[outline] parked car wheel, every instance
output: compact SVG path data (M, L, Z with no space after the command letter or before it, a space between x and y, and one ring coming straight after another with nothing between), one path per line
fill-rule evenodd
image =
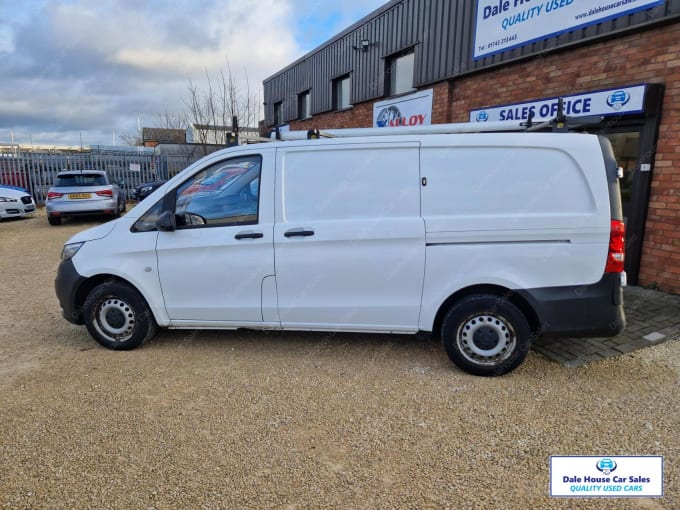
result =
M85 323L89 333L102 345L112 350L129 350L138 347L153 337L157 330L156 322L144 298L133 288L125 283L117 281L111 281L99 285L92 290L86 299L84 305L84 315Z
M515 305L497 296L486 294L470 295L452 306L444 319L442 326L442 338L445 349L451 361L464 371L478 376L497 376L505 374L513 370L523 362L531 346L530 326L525 316Z
M48 223L53 226L61 225L62 219L61 217L48 216Z

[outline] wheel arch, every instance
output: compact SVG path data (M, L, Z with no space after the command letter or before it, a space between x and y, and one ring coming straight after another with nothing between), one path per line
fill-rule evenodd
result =
M508 301L518 308L526 318L529 323L532 334L540 330L541 326L540 319L534 308L530 302L517 292L499 285L487 284L479 284L466 287L455 292L446 299L439 308L435 316L432 332L433 336L439 336L441 333L441 327L446 314L455 303L468 296L476 294L488 294L497 296L501 300Z
M119 282L125 284L136 290L146 302L153 315L156 322L160 324L159 319L162 319L154 308L151 300L141 291L139 287L135 285L128 280L120 276L112 274L96 274L86 279L78 288L75 295L75 301L76 309L79 310L82 316L83 310L83 306L87 297L94 288L103 283L112 282Z

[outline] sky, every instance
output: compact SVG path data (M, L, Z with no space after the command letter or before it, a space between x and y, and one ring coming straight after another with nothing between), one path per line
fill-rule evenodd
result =
M164 112L172 114L186 110L190 84L205 87L206 71L213 76L229 68L243 90L246 79L262 102L262 81L382 5L385 0L0 0L0 131L0 144L83 145L124 145L121 135L135 136L138 126L156 126Z

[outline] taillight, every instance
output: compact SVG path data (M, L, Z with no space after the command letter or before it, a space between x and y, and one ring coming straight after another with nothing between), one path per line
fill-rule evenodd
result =
M52 199L61 198L63 195L63 193L53 192L54 191L49 191L47 197L48 200Z
M624 272L625 244L625 226L623 222L619 220L611 220L611 227L609 248L605 270L605 272L616 273Z
M96 195L104 197L112 198L113 196L113 191L111 190L103 190L99 191L96 191Z

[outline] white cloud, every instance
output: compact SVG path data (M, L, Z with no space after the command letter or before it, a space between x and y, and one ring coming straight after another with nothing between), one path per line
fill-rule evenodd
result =
M52 133L55 140L82 130L105 138L101 143L111 143L108 133L135 130L139 114L143 122L153 120L159 112L183 110L182 97L187 95L189 80L201 85L207 71L214 75L229 65L235 78L242 81L247 73L251 90L260 91L262 80L290 63L317 44L322 42L384 2L376 0L346 1L339 5L325 1L277 0L103 0L95 3L90 0L31 0L18 4L0 0L0 10L12 13L0 29L0 56L4 62L3 78L0 82L0 117L7 129L0 128L0 142L6 141L11 129L16 133L41 133L38 137L44 140Z

